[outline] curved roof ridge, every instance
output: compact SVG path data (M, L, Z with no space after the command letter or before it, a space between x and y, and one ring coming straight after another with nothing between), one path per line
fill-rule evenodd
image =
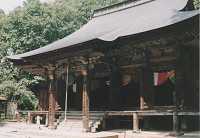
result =
M94 10L93 17L94 18L100 16L101 16L115 12L123 10L134 7L142 5L150 2L154 1L156 0L128 0L118 3L108 6L98 9Z

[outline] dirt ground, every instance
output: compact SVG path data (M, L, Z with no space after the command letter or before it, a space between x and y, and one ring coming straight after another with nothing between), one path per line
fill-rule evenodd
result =
M169 137L169 132L148 132L132 133L132 131L131 130L125 131L121 130L107 131L96 133L84 133L80 131L74 131L66 130L63 128L59 128L55 130L51 130L43 126L40 127L40 129L37 125L33 124L19 123L14 122L11 122L7 123L0 123L0 138L175 138L170 136ZM179 137L182 138L200 138L200 132L193 132L191 133L187 133L183 136Z

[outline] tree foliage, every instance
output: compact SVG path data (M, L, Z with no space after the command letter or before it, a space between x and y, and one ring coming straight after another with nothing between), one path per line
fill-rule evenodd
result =
M200 1L198 0L193 0L193 2L195 9L199 9L200 5Z
M43 79L37 76L34 76L29 73L26 73L20 70L15 67L11 63L6 60L5 56L10 55L17 54L29 51L46 45L54 41L62 38L79 29L82 25L86 23L92 15L92 11L95 9L110 5L111 4L116 3L123 0L57 0L52 3L42 3L38 0L27 0L22 7L18 7L12 12L7 15L0 9L0 95L4 95L10 100L16 100L20 106L21 109L36 109L37 101L36 97L32 91L36 91L34 89Z

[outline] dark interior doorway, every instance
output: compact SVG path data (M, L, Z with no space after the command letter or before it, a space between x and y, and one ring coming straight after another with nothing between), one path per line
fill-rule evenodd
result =
M110 106L109 105L109 96L110 90L109 83L109 79L108 77L104 77L102 78L97 78L93 80L92 81L90 95L90 109L93 110L99 111L102 110L108 110Z
M75 81L74 79L73 83L70 83L68 87L67 102L67 110L70 111L81 111L82 109L82 91L81 93L82 86L81 88L82 84L81 77L77 77ZM66 80L64 79L59 79L57 82L58 101L59 105L60 106L62 111L64 111L65 107L66 93Z
M154 84L155 100L155 106L172 106L173 104L173 93L175 89L175 82L174 77L175 77L172 71L164 71L160 72L157 72L157 73L157 77L154 72ZM159 74L160 76L159 78L158 76ZM156 77L158 78L155 78Z
M134 110L139 107L139 99L140 95L139 84L133 80L131 80L125 85L116 86L116 87L110 84L112 83L109 77L104 77L102 78L97 78L94 80L92 80L92 86L90 94L90 106L91 110L95 110L100 111L105 110L109 111L114 110L123 110L121 111L130 110Z
M139 102L140 93L139 90L140 92L139 84L133 80L131 80L128 84L124 85L123 84L120 88L119 101L118 107L119 106L121 110L137 110L135 109L139 107L140 100Z

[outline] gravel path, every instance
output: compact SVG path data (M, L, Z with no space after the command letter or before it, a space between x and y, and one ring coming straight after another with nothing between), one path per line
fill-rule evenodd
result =
M32 124L20 123L11 122L9 123L0 123L0 138L175 138L170 136L169 137L169 132L146 132L136 133L132 133L132 131L110 131L95 133L84 133L75 131L71 131L63 129L50 130L47 128L43 126L42 125L40 130L37 125ZM193 133L189 133L182 136L179 138L200 138L200 134L199 132L195 132ZM114 137L114 136L118 136L119 137Z

